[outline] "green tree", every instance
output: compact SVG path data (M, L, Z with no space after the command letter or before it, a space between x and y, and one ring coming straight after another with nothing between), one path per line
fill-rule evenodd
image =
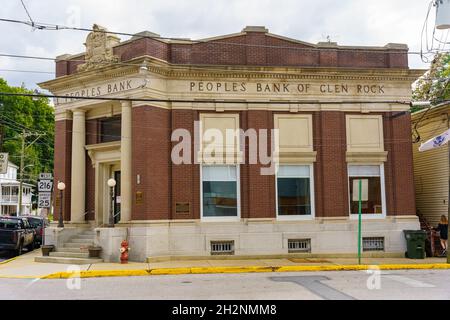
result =
M25 153L25 161L24 180L34 184L39 172L53 172L54 136L54 108L50 106L48 98L39 98L35 99L25 96L10 96L0 95L0 123L3 129L3 139L2 152L8 152L10 161L18 165L20 164L21 148L21 134L24 129L29 134L25 140L27 145L39 137L39 139L28 148ZM23 87L15 87L9 86L5 80L0 78L0 92L17 93L34 93Z
M433 104L437 104L443 101L450 99L450 53L439 53L434 58L429 70L416 82L413 92L413 100L418 101L429 101ZM417 111L415 108L411 112Z

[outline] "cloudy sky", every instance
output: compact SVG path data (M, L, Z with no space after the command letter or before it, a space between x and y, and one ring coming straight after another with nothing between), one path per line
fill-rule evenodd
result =
M247 25L264 25L273 33L313 43L326 40L327 36L342 45L370 45L381 46L391 42L408 44L412 52L420 51L421 31L430 0L322 0L318 1L293 0L142 0L23 0L33 20L39 22L90 28L95 22L111 30L132 33L148 30L167 37L182 37L196 39L238 32ZM84 50L83 43L87 34L79 31L50 31L32 30L29 26L0 22L0 53L53 57L65 53L78 53ZM0 57L0 77L5 78L12 86L24 83L27 87L34 88L37 82L51 79L53 74L43 73L25 73L6 71L4 70L29 70L45 72L53 72L54 68L53 62ZM20 0L1 0L0 18L29 20ZM410 68L428 68L417 55L410 55ZM435 18L432 10L430 26Z

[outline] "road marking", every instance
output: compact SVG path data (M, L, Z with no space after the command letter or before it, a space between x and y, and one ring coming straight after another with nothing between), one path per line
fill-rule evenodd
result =
M431 284L416 280L408 277L397 275L383 275L382 277L390 279L407 285L411 287L418 288L434 288L435 286Z
M270 277L269 279L273 281L280 282L293 282L305 288L314 294L326 300L355 300L355 298L344 293L321 282L325 280L330 280L330 278L323 276L292 276L290 277Z

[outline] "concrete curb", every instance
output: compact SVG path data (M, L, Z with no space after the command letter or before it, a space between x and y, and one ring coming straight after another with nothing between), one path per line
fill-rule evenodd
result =
M21 256L18 256L11 258L0 262L0 265L8 263L15 260L19 258Z
M282 272L308 272L331 271L358 271L372 269L377 266L380 270L418 270L441 269L450 269L450 264L412 264L408 265L402 264L393 264L389 265L341 265L319 266L281 266L277 267L265 266L227 267L212 267L172 268L151 269L131 270L98 270L82 271L78 273L60 272L36 278L45 279L65 279L77 277L82 278L107 277L145 276L160 275L202 274L238 273L259 273ZM14 278L12 275L10 278ZM0 278L5 276L0 276Z

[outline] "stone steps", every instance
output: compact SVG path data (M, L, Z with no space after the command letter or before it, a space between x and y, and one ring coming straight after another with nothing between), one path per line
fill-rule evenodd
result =
M88 250L87 248L83 249L75 247L67 247L63 248L56 248L56 251L53 252L67 252L80 253L84 253L88 252Z
M95 235L87 234L82 234L84 233L77 235L76 238L79 239L88 239L93 241L95 239Z
M90 242L94 243L94 239L90 238L85 238L75 237L71 239L66 243L89 243L87 242L92 243Z
M65 257L43 256L41 257L35 257L35 262L54 263L66 264L81 265L97 263L99 263L103 262L103 259L97 258L81 258Z
M51 252L48 254L52 257L60 257L77 258L89 258L89 252L79 252L61 251L54 251L56 252Z
M49 256L37 257L35 259L36 262L58 263L65 264L89 264L103 262L103 259L97 258L89 258L89 254L88 247L94 245L96 233L90 230L86 230L71 238L60 247L56 248L56 251L50 252Z
M93 245L93 242L79 242L71 243L73 242L68 242L63 245L64 248L77 248L86 247L86 248Z

